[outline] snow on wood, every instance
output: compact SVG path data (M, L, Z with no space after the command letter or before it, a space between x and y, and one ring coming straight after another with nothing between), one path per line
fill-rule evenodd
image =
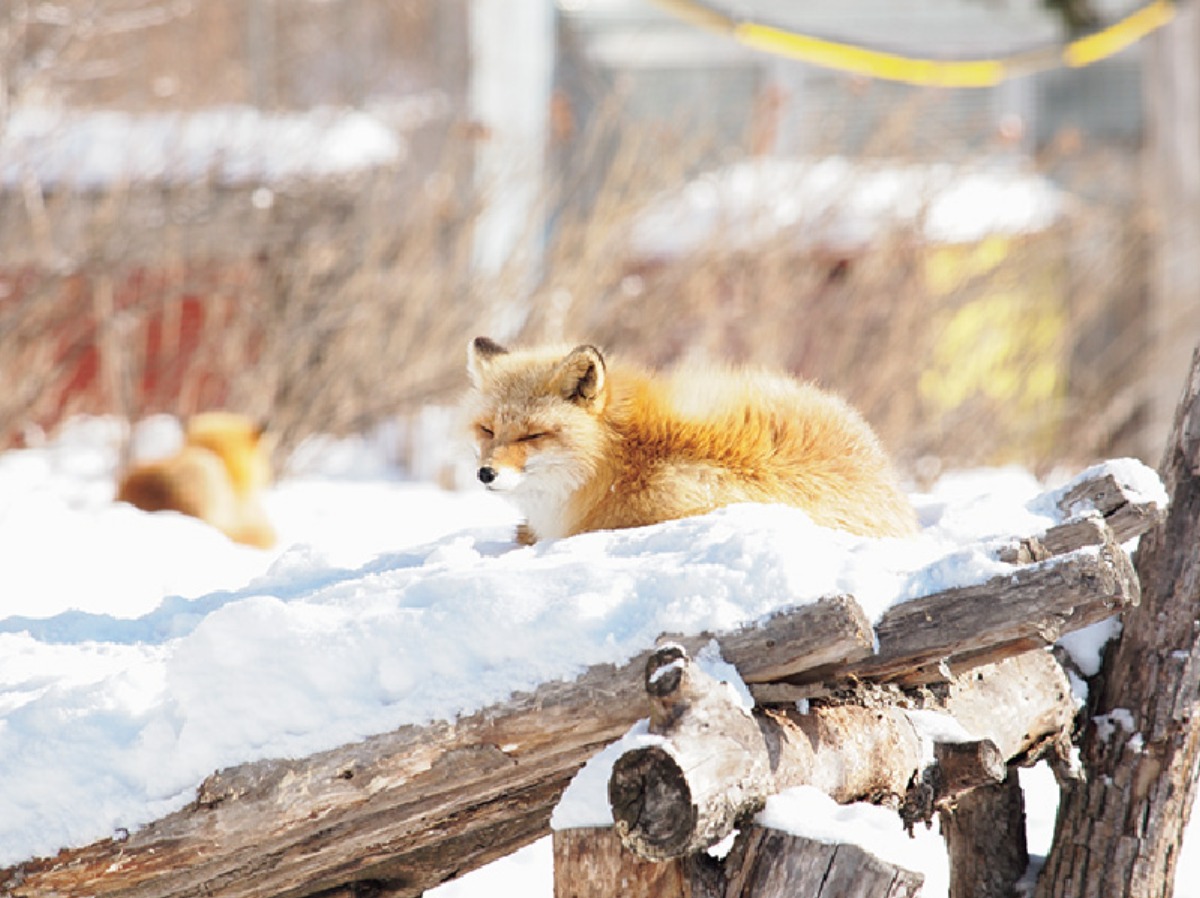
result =
M369 884L391 895L417 895L431 886L515 850L546 832L550 813L571 776L594 753L647 713L641 677L649 650L623 664L596 664L574 678L550 682L451 721L414 725L296 760L263 760L219 771L199 786L194 803L133 832L0 870L0 894L21 898L42 895L232 896L311 895ZM1105 525L1091 528L1093 544L1023 566L976 586L956 586L897 605L884 614L873 631L854 600L842 595L776 612L754 624L717 635L721 651L751 683L781 677L804 682L839 680L846 687L870 678L921 682L950 679L954 669L1017 655L1108 613L1137 598L1127 559ZM913 803L907 787L915 771L926 769L927 743L905 710L858 696L860 704L829 704L808 715L777 709L760 710L754 719L758 732L773 732L771 777L776 790L797 780L813 782L840 800L889 794ZM1011 713L967 677L953 682L962 708L991 706L984 722L965 725L977 740L975 773L991 767L983 740L989 740L1006 759L1041 751L1061 728L1069 691L1060 677L1007 672L976 678L978 683L1012 682L1014 696L1031 683L1053 682L1054 700ZM843 745L872 732L878 752L861 752L859 782L820 760L838 757L838 731ZM711 640L705 634L673 637L692 656ZM942 779L920 811L928 813L955 788ZM1047 652L1031 652L1010 663L1032 658L1051 659Z

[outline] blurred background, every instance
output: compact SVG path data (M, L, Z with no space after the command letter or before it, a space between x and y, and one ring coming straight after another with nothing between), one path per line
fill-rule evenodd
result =
M76 413L145 417L225 407L269 419L282 465L306 436L382 432L412 476L454 482L447 446L469 338L482 333L510 343L585 340L657 367L687 358L778 365L847 396L877 428L906 475L922 484L951 467L1018 462L1039 473L1129 454L1156 465L1200 326L1200 18L1192 5L1105 0L755 0L733 4L604 0L7 0L0 8L0 448L39 444ZM855 70L845 49L818 64L798 52L808 38L884 51L907 62L885 79ZM1102 39L1074 56L1066 48L1142 10L1174 19L1125 49ZM989 86L939 86L937 62L999 59ZM766 25L776 44L750 40L740 21Z

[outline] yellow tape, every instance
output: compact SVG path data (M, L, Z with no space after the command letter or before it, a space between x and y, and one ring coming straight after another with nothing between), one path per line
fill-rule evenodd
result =
M1070 67L1082 67L1115 54L1172 20L1174 13L1173 5L1165 0L1157 0L1140 9L1125 18L1093 35L1072 42L1064 49L1064 60Z
M995 85L1005 78L1005 65L999 60L941 61L906 57L788 32L768 26L742 22L734 28L734 35L740 42L754 48L795 58L821 66L889 80L945 87L982 87Z
M754 22L739 22L694 0L656 0L659 4L682 18L708 30L732 36L737 41L756 50L789 57L820 66L877 78L926 86L975 88L993 86L1008 78L1058 66L1082 67L1115 54L1170 21L1174 15L1173 0L1155 0L1101 31L1062 46L1012 55L1007 57L963 60L916 58L791 32L781 28Z

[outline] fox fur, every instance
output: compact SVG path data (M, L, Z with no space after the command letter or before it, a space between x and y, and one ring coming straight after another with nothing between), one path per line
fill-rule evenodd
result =
M523 542L563 537L589 531L633 527L705 513L728 504L746 502L786 503L804 509L817 524L868 536L904 536L916 531L915 515L873 430L853 408L833 395L785 375L750 369L685 367L663 375L608 359L593 345L511 351L482 336L468 345L468 371L472 387L466 403L478 448L479 478L490 490L511 497L526 519L517 536Z
M135 465L121 477L116 498L146 511L175 511L201 519L226 534L233 541L267 549L275 543L276 535L260 503L260 493L271 481L269 454L262 426L241 415L227 412L208 412L192 416L186 424L184 444L178 453L168 458Z

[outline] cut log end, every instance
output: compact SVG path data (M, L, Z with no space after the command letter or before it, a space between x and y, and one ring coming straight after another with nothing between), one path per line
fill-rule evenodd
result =
M622 755L615 763L609 783L609 796L615 827L623 842L640 856L653 860L662 860L683 855L705 846L693 846L691 842L697 827L697 812L686 775L670 752L660 746L648 746Z

